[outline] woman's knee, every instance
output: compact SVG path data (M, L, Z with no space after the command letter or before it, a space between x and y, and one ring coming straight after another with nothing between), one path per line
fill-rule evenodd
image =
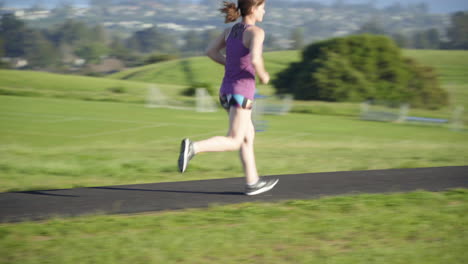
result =
M253 126L251 128L250 126L244 138L243 143L244 144L249 145L253 145L253 144L255 137L255 130Z
M252 144L255 131L251 122L250 116L251 114L251 110L248 110L239 108L235 108L231 107L230 118L230 128L228 134L236 148L241 148L245 144Z
M227 136L230 138L233 145L235 149L240 149L244 143L244 138L240 136Z

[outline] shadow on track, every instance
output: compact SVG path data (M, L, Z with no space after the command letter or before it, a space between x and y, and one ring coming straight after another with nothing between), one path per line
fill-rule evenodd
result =
M26 194L35 195L50 196L67 197L78 197L80 196L72 195L58 194L50 193L50 191L23 191L24 192L14 192L17 193ZM55 191L56 190L51 190L51 191Z
M103 189L107 190L126 191L132 191L153 192L159 192L176 193L197 194L219 195L240 195L244 196L245 194L241 192L217 192L197 191L192 191L172 190L161 190L147 189L127 188L107 187L89 187L92 189Z

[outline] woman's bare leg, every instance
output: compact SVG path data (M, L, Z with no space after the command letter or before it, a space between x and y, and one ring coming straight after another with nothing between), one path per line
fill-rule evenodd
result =
M251 185L256 183L259 179L259 178L256 166L254 151L254 147L255 129L251 121L247 129L245 137L240 150L240 156L243 166L247 184Z
M253 184L257 182L259 178L255 162L254 149L254 144L255 130L251 118L251 110L233 107L230 107L230 125L228 134L226 137L220 136L213 137L206 140L199 141L193 143L193 147L196 154L204 152L219 152L240 150L240 158L242 162L247 184Z
M251 124L251 110L233 107L231 107L229 114L230 120L230 124L229 131L227 136L216 136L205 140L199 141L193 143L195 154L206 152L215 152L234 151L240 149L244 141L249 124Z

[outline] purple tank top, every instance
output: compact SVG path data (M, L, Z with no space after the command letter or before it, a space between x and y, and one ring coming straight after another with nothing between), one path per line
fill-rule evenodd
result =
M231 31L226 41L226 54L225 75L220 90L220 95L233 94L239 94L251 100L254 100L255 88L255 70L251 62L251 54L249 49L244 46L243 41L243 33L250 25L239 23L232 27Z

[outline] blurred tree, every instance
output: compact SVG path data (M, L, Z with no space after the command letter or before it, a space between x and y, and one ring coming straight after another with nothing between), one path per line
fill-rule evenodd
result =
M304 44L304 28L300 27L298 27L293 30L291 34L291 42L292 40L291 49L294 50L299 50L303 48Z
M0 36L0 59L4 57L4 47L3 49L4 42L2 38L2 36ZM7 68L7 63L2 60L0 60L0 69ZM0 7L1 9L1 5Z
M127 48L124 44L124 41L119 38L115 36L114 36L111 42L110 47L109 55L118 59L119 59L124 62L125 65L130 67L134 67L143 65L143 58L131 50Z
M125 54L129 53L129 50L124 46L124 42L119 37L115 36L113 36L109 46L111 51L110 52L112 56L118 57L122 56L122 58Z
M406 35L402 33L398 32L392 35L392 38L397 44L400 48L409 48L411 43L410 42L410 41Z
M449 39L448 47L454 49L468 49L468 12L456 12L451 17L451 25L446 32Z
M0 37L0 59L1 57L2 59L5 54L3 47L3 44L4 42L1 36ZM4 69L8 68L8 63L6 61L0 60L0 69Z
M16 18L16 16L12 14L6 14L2 16L0 23L0 36L4 41L3 49L4 47L5 56L12 57L19 57L24 56L25 52L24 49L25 37L27 30L24 22Z
M99 63L101 59L101 57L108 55L109 51L108 47L104 44L95 42L96 43L90 43L84 44L77 48L75 52L77 55L84 59L89 63Z
M413 36L413 41L414 45L413 47L417 49L428 49L430 45L428 40L427 35L425 31L417 31Z
M433 28L426 31L427 39L429 43L429 48L432 49L439 49L441 46L441 39L440 34L438 30L434 28Z
M133 36L129 38L125 41L125 47L126 49L135 51L140 52L141 48L139 40L135 37Z
M413 42L412 40L413 45L411 46L412 48L421 49L439 49L441 46L441 42L440 35L437 29L433 28L428 30L420 31L415 32L413 36Z
M157 52L164 53L176 53L177 51L176 41L174 37L169 34L159 30L155 27L135 32L127 41L128 48L136 50L140 52L147 53Z
M90 37L89 41L102 43L107 45L110 44L110 38L109 34L105 28L101 25L100 24L95 26L90 30Z
M61 61L62 62L66 64L73 64L76 57L73 51L73 49L70 45L65 43L62 43L57 47Z
M34 30L28 30L25 39L25 56L30 66L33 67L45 68L46 67L55 65L57 63L59 55L54 46L40 31Z
M87 42L90 38L90 31L85 23L69 19L64 23L60 25L55 29L52 37L54 42L57 46L63 43L69 44L73 46L78 45L84 42Z
M83 22L69 19L62 24L56 26L56 27L45 32L45 34L50 41L57 47L57 52L60 56L63 62L70 63L76 59L75 56L84 56L83 58L91 62L99 62L101 56L109 55L111 49L110 46L109 34L105 28L100 25L89 27Z
M4 49L4 45L3 47L4 43L3 38L0 34L0 57L1 59L4 55L5 54Z

